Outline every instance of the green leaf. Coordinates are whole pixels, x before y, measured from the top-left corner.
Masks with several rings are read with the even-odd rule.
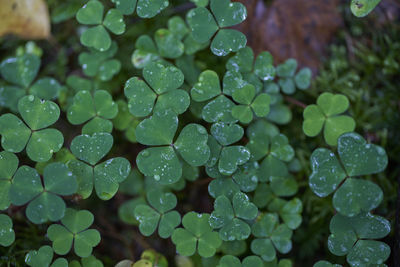
[[[245,20],[247,16],[247,12],[246,8],[242,3],[238,2],[233,2],[233,3],[229,0],[211,0],[210,7],[218,23],[219,27],[230,27],[239,24]]]
[[[281,197],[285,197],[294,195],[297,191],[298,189],[298,185],[295,179],[291,178],[281,177],[275,176],[271,176],[270,178],[270,182],[271,188],[274,194]]]
[[[303,115],[304,119],[303,126],[303,132],[308,136],[312,137],[316,136],[320,133],[324,126],[325,120],[326,119],[321,109],[316,105],[308,105],[304,110]]]
[[[67,209],[64,217],[60,222],[64,225],[54,224],[47,229],[47,234],[49,238],[53,243],[53,248],[56,253],[63,256],[69,252],[74,243],[74,253],[80,257],[88,257],[92,252],[92,248],[98,245],[100,241],[100,235],[98,231],[93,229],[87,229],[93,222],[93,215],[89,211],[83,210],[79,211],[72,209]]]
[[[268,120],[274,123],[284,125],[289,123],[292,119],[292,113],[290,109],[287,105],[282,104],[278,103],[280,104],[271,105],[270,107],[270,111],[267,117]]]
[[[339,161],[334,154],[330,150],[323,148],[317,148],[312,154],[310,159],[312,166],[313,171],[309,179],[309,184],[314,193],[321,197],[327,196],[336,190],[338,186],[347,176],[345,172],[342,168]]]
[[[216,32],[217,32],[218,28],[217,24],[213,16],[210,11],[206,8],[202,7],[197,7],[199,8],[191,9],[187,14],[186,19],[190,28],[191,28],[193,39],[200,43],[208,42]]]
[[[55,79],[47,77],[46,77],[36,81],[29,89],[29,94],[35,95],[41,99],[48,100],[56,99],[59,95],[62,89],[62,87]]]
[[[211,50],[215,55],[220,56],[225,56],[232,52],[236,52],[245,47],[247,42],[246,36],[241,32],[233,29],[221,29],[223,30],[219,30],[217,34],[211,43]]]
[[[220,260],[218,265],[216,266],[219,267],[242,267],[242,265],[240,261],[237,257],[230,255],[224,255]]]
[[[138,0],[137,7],[137,13],[140,18],[151,18],[157,15],[169,5],[169,1],[167,0]]]
[[[354,266],[360,265],[373,264],[381,264],[386,261],[389,257],[390,253],[390,247],[385,243],[380,241],[370,240],[359,240],[352,249],[347,256],[347,262]]]
[[[0,245],[4,247],[8,247],[9,246],[14,242],[15,238],[15,233],[13,229],[12,230],[13,225],[12,221],[10,217],[4,214],[0,214]]]
[[[17,117],[13,114],[7,113],[0,116],[0,134],[2,135],[1,142],[3,149],[7,151],[17,153],[22,151],[25,147],[29,139],[31,134],[31,130]]]
[[[135,208],[141,204],[146,204],[146,200],[142,197],[138,197],[140,198],[135,198],[127,201],[120,205],[118,211],[118,216],[121,221],[127,224],[139,226],[139,223],[136,219],[134,213]]]
[[[204,7],[208,6],[209,2],[209,0],[189,0],[194,3],[195,3],[197,7]]]
[[[250,105],[256,94],[256,91],[254,86],[250,84],[246,84],[246,85],[239,89],[234,91],[232,95],[233,99],[237,102],[241,104],[248,105]]]
[[[209,194],[214,198],[216,198],[220,196],[225,196],[229,198],[230,199],[232,199],[235,193],[240,191],[239,187],[232,179],[228,178],[220,178],[213,180],[209,185]]]
[[[358,17],[363,17],[368,15],[381,1],[382,0],[352,0],[351,3],[350,7],[353,14]]]
[[[347,261],[352,265],[380,264],[385,261],[386,261],[390,253],[390,248],[385,243],[378,241],[368,240],[372,238],[382,238],[390,233],[390,223],[382,217],[369,214],[371,213],[363,213],[353,217],[343,216],[339,214],[335,215],[332,219],[330,225],[331,234],[328,241],[328,248],[333,254],[343,256],[347,254]]]
[[[264,93],[259,95],[253,100],[252,104],[251,102],[251,107],[256,115],[256,116],[260,117],[264,117],[267,116],[270,110],[270,105],[271,99],[269,95]]]
[[[93,171],[94,175],[94,184],[98,197],[103,200],[108,200],[112,198],[117,192],[119,187],[119,183],[123,182],[128,176],[131,170],[130,162],[124,158],[119,157],[117,158],[113,158],[95,166]]]
[[[189,30],[185,22],[182,17],[178,16],[172,16],[168,21],[168,29],[180,40],[182,40],[188,33],[189,35]]]
[[[0,65],[0,73],[3,78],[7,81],[13,84],[21,86],[25,88],[29,86],[32,82],[36,76],[39,70],[40,66],[40,58],[34,54],[26,53],[23,55],[18,57],[14,57],[8,58],[2,61]]]
[[[355,122],[353,118],[345,115],[339,115],[347,110],[349,106],[349,102],[346,96],[340,94],[334,95],[330,93],[322,93],[317,100],[317,105],[310,105],[304,110],[303,117],[304,115],[303,129],[304,133],[309,136],[316,136],[322,129],[325,125],[324,132],[324,137],[326,142],[330,145],[337,145],[337,138],[344,133],[353,131],[355,127]]]
[[[348,116],[334,116],[336,117],[326,119],[324,131],[324,137],[327,143],[330,144],[336,144],[338,137],[344,133],[351,132],[355,127],[355,123],[354,119]]]
[[[104,17],[103,25],[114,34],[119,35],[125,32],[125,28],[126,26],[123,19],[123,14],[117,9],[110,9],[106,14],[105,19]]]
[[[295,93],[296,88],[295,83],[292,78],[281,78],[278,82],[279,85],[283,93],[290,95]]]
[[[233,181],[234,180],[236,184],[240,186],[241,191],[246,192],[251,192],[255,190],[257,188],[258,184],[258,174],[259,166],[258,162],[256,162],[250,161],[238,168],[238,172],[237,170],[232,176]]]
[[[221,154],[218,165],[218,168],[221,173],[222,174],[226,175],[230,175],[234,173],[237,169],[238,166],[241,165],[245,164],[250,158],[250,152],[246,147],[240,146],[230,146],[228,147],[224,147],[221,152]]]
[[[48,220],[53,221],[57,221],[61,219],[64,215],[66,206],[62,198],[56,195],[51,193],[43,192],[42,194],[30,202],[27,207],[26,211],[26,215],[29,220],[35,224],[39,224],[47,222]]]
[[[271,261],[275,259],[276,257],[276,251],[270,239],[266,239],[262,238],[264,239],[254,239],[251,243],[251,251],[255,254],[261,256],[261,258],[265,261]]]
[[[252,227],[252,234],[256,237],[260,237],[258,238],[265,237],[271,237],[274,230],[278,224],[278,218],[276,214],[268,213],[267,213],[262,215],[261,219],[256,222]]]
[[[160,237],[165,238],[170,237],[174,229],[180,224],[181,220],[179,213],[175,211],[171,211],[176,205],[177,201],[175,196],[171,193],[163,193],[157,190],[153,190],[148,192],[147,197],[150,204],[153,208],[146,205],[138,205],[135,209],[135,215],[136,219],[140,222],[139,228],[142,234],[146,236],[150,236],[156,229],[158,225],[159,228],[159,233]]]
[[[144,68],[147,64],[156,60],[159,59],[158,51],[152,39],[147,35],[142,35],[136,40],[134,53],[132,55],[131,59],[132,63],[136,68],[140,69]]]
[[[202,126],[198,124],[187,124],[182,130],[174,145],[176,149],[180,154],[184,160],[192,166],[201,166],[205,164],[208,160],[210,156],[210,149],[207,144],[208,138],[207,130]]]
[[[251,47],[246,46],[246,47],[241,49],[233,56],[229,59],[225,67],[229,70],[237,71],[243,73],[248,73],[252,71],[253,69],[254,53]]]
[[[79,23],[89,25],[94,25],[101,24],[103,19],[103,14],[104,8],[102,3],[96,0],[91,0],[88,2],[77,12],[76,17]]]
[[[287,226],[289,228],[293,230],[298,228],[300,225],[302,221],[301,213],[302,211],[302,203],[300,199],[296,198],[294,198],[288,202],[284,205],[280,212],[280,217],[281,215],[282,219]]]
[[[316,194],[322,197],[326,196],[335,191],[338,186],[346,177],[350,177],[377,173],[385,169],[387,162],[387,156],[383,148],[375,145],[367,144],[365,140],[360,135],[353,133],[343,134],[339,139],[338,152],[341,160],[341,164],[332,152],[326,149],[318,149],[314,151],[311,157],[313,172],[310,177],[310,187]],[[354,216],[363,211],[369,211],[377,207],[382,200],[383,196],[382,190],[372,182],[358,179],[348,178],[335,193],[333,199],[335,208],[341,213],[350,216]],[[346,169],[345,171],[342,166]]]
[[[248,85],[249,83],[252,84],[252,83],[245,80],[244,79],[242,74],[236,71],[227,71],[224,76],[223,79],[223,92],[225,95],[232,96],[235,91],[240,89],[243,87]],[[257,87],[256,90],[257,92]]]
[[[28,157],[34,161],[39,162],[45,162],[51,159],[53,153],[57,152],[61,149],[64,142],[63,136],[61,132],[55,129],[44,129],[39,131],[33,132],[29,141],[27,145],[26,150]]]
[[[383,171],[386,167],[388,163],[387,155],[385,151],[382,147],[375,145],[371,144],[367,144],[366,140],[361,136],[355,133],[348,133],[341,136],[338,141],[338,153],[345,169],[349,176],[358,176],[378,173]]]
[[[112,58],[116,53],[118,49],[118,46],[116,42],[112,42],[110,48],[104,51],[90,50],[90,53],[86,52],[79,54],[79,63],[82,67],[83,72],[86,76],[93,77],[97,76],[100,80],[105,81],[111,79],[115,74],[119,72],[121,67],[121,63],[117,60]],[[92,90],[90,83],[78,88],[74,87],[75,91],[85,90],[90,91]]]
[[[117,9],[124,15],[130,15],[135,11],[137,0],[112,0],[113,3],[115,3]]]
[[[312,73],[311,69],[307,68],[302,68],[296,75],[294,80],[298,89],[304,90],[310,87],[312,75]]]
[[[93,167],[79,160],[70,160],[72,161],[68,162],[68,166],[75,176],[77,177],[78,187],[77,193],[83,197],[84,199],[88,198],[91,194],[93,189]]]
[[[96,116],[88,122],[82,127],[82,134],[91,135],[95,134],[96,133],[111,133],[113,128],[113,123],[110,121]]]
[[[131,114],[137,117],[144,117],[150,114],[153,109],[154,104],[157,96],[144,81],[136,77],[132,77],[126,82],[124,90],[125,94],[129,101],[128,107]]]
[[[37,130],[45,128],[55,123],[58,119],[60,115],[60,110],[57,104],[53,102],[49,101],[42,101],[37,97],[31,95],[21,98],[18,104],[18,109],[20,114],[23,119],[32,130]]]
[[[114,75],[115,75],[119,72],[121,68],[121,64],[119,60],[113,59],[105,61],[100,65],[98,72],[98,75],[101,81],[108,81],[112,79]]]
[[[158,48],[159,53],[161,57],[173,59],[179,58],[184,52],[184,44],[177,38],[175,34],[170,31],[166,29],[160,29],[155,32],[154,39],[156,44]]]
[[[258,210],[256,206],[252,203],[250,201],[247,195],[243,193],[236,193],[233,198],[232,200],[232,204],[235,212],[235,216],[239,218],[241,218],[245,220],[254,220],[258,213]]]
[[[52,260],[53,256],[53,251],[51,247],[49,246],[42,246],[38,251],[34,250],[29,251],[25,257],[25,263],[30,266],[34,267],[45,266],[49,266]]]
[[[172,235],[172,241],[176,246],[178,253],[185,256],[189,256],[193,255],[196,251],[196,246],[200,256],[205,257],[211,257],[216,253],[216,249],[221,245],[222,241],[218,236],[218,232],[213,232],[208,222],[210,217],[210,214],[198,214],[194,212],[189,212],[183,217],[182,222],[184,228],[179,228],[175,229]]]
[[[68,168],[65,164],[57,162],[58,163],[52,163],[48,165],[44,168],[43,177],[44,186],[46,191],[60,195],[65,196],[71,195],[75,193],[77,189],[78,185],[77,186],[76,178]]]
[[[155,110],[164,110],[171,109],[177,114],[181,114],[183,113],[187,110],[190,105],[190,97],[188,93],[184,90],[176,89],[178,90],[173,90],[163,94],[159,96],[155,107]]]
[[[0,86],[0,106],[2,107],[9,108],[12,112],[17,112],[17,106],[19,99],[23,97],[26,93],[25,90],[19,87],[15,86]]]
[[[80,38],[80,42],[85,46],[93,48],[99,51],[103,52],[109,49],[111,45],[112,41],[110,36],[109,34],[103,25],[98,25],[93,27],[89,28],[83,32]]]
[[[148,148],[140,152],[136,159],[136,162],[139,169],[144,175],[152,177],[157,181],[158,181],[162,184],[171,184],[175,183],[179,180],[182,175],[182,169],[181,164],[177,156],[172,147],[169,146],[165,147],[160,147]]]
[[[210,70],[206,70],[201,73],[199,77],[199,81],[195,84],[191,90],[191,96],[193,100],[197,102],[201,102],[214,98],[214,97],[219,95],[221,92],[220,82],[218,74],[215,72]]]
[[[19,161],[16,155],[12,153],[5,151],[1,151],[0,154],[0,210],[4,210],[8,208],[11,202],[9,196],[9,192],[11,185],[12,179],[18,167]]]
[[[10,191],[9,196],[12,203],[19,206],[27,203],[34,198],[40,194],[43,190],[43,189],[40,177],[36,170],[30,167],[26,166],[21,166],[16,172],[14,176],[13,182]],[[29,183],[29,187],[25,186]]]
[[[238,120],[233,117],[231,113],[232,109],[235,105],[232,101],[225,96],[224,95],[220,95],[206,105],[204,107],[202,111],[202,118],[206,121],[210,123],[219,122],[232,123],[234,123]]]
[[[12,185],[10,189],[10,200],[15,205],[23,205],[28,202],[30,202],[26,210],[26,214],[29,220],[37,224],[46,222],[47,220],[56,221],[60,219],[64,216],[65,208],[65,202],[57,195],[71,195],[76,192],[77,188],[76,178],[63,163],[51,163],[45,167],[43,176],[44,188],[42,187],[42,183],[39,175],[36,170],[26,166],[23,166],[18,169],[14,177]],[[28,183],[31,187],[25,187]]]
[[[292,77],[294,76],[298,65],[296,60],[292,58],[291,58],[280,64],[278,65],[276,69],[276,72],[279,77],[286,78]]]
[[[258,211],[256,206],[250,202],[248,198],[244,193],[238,192],[233,196],[232,205],[230,201],[226,196],[219,196],[216,200],[214,204],[214,210],[210,217],[210,226],[216,229],[221,228],[219,232],[221,239],[227,241],[240,240],[244,240],[249,236],[251,231],[249,226],[246,222],[240,219],[249,220],[254,219],[257,215]]]
[[[184,80],[184,76],[182,72],[178,68],[171,66],[165,66],[160,63],[154,62],[147,65],[143,70],[143,76],[146,81],[150,86],[157,94],[161,94],[178,88],[183,84]]]
[[[358,179],[348,178],[340,187],[335,193],[333,199],[333,205],[338,212],[344,215],[349,216],[353,216],[358,214],[362,211],[368,212],[374,209],[379,206],[383,199],[383,193],[379,186],[369,181]]]
[[[276,72],[275,68],[273,65],[273,58],[270,52],[264,51],[266,52],[261,52],[257,57],[254,64],[254,72],[260,80],[267,81],[272,80],[275,76],[275,72]]]
[[[294,156],[294,151],[292,147],[290,146],[288,138],[284,135],[282,133],[271,138],[271,146],[270,151],[271,155],[283,161],[284,161],[288,162],[292,160]]]
[[[175,113],[171,110],[155,111],[153,115],[139,123],[136,129],[136,137],[138,142],[145,145],[150,145],[154,146],[161,145],[168,145],[172,144],[178,125],[178,119]]]
[[[91,136],[87,135],[80,135],[76,137],[72,140],[70,148],[72,153],[79,159],[88,163],[91,165],[95,165],[99,161],[109,152],[113,144],[113,138],[111,134],[107,133],[96,133]]]
[[[337,115],[342,113],[346,111],[349,107],[349,102],[347,97],[343,95],[339,94],[334,95],[334,94],[329,93],[325,92],[318,97],[317,102],[318,105],[321,109],[323,113],[327,116]]]
[[[236,124],[231,124],[220,122],[218,123],[214,123],[211,127],[211,133],[216,140],[223,146],[227,146],[237,142],[238,141],[243,137],[244,131],[242,127],[240,125]]]
[[[135,208],[134,212],[136,220],[138,220],[140,224],[139,227],[140,233],[144,235],[145,236],[149,236],[153,234],[157,228],[159,222],[161,217],[159,213],[155,210],[147,205],[139,205]]]
[[[319,261],[312,266],[314,267],[342,267],[342,265],[337,264],[333,264],[327,261]]]
[[[232,109],[232,117],[239,120],[242,123],[246,124],[250,123],[253,119],[253,113],[250,107],[246,105],[237,105],[239,106],[234,106]]]

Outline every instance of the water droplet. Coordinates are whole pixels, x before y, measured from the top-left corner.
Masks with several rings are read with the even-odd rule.
[[[158,175],[154,175],[154,179],[157,181],[161,181],[160,180],[161,177]]]
[[[29,95],[28,98],[28,100],[32,102],[33,100],[34,102],[34,96],[33,95]]]
[[[197,126],[197,131],[201,134],[206,134],[207,132],[205,128],[201,126]]]
[[[145,150],[140,154],[144,157],[149,157],[150,156],[150,152],[147,150]]]

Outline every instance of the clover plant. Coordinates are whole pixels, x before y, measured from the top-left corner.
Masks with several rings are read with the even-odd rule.
[[[109,200],[117,193],[120,182],[124,181],[129,174],[131,169],[129,161],[121,157],[111,158],[101,163],[97,163],[109,152],[113,144],[113,137],[109,133],[101,132],[97,132],[91,135],[80,135],[74,138],[71,143],[71,152],[77,159],[69,162],[68,166],[77,177],[78,187],[77,192],[84,198],[88,198],[91,194],[94,187],[98,197],[103,200]]]
[[[212,256],[216,253],[216,249],[221,245],[222,241],[219,237],[218,233],[212,230],[212,228],[209,223],[210,218],[210,214],[200,214],[193,212],[188,212],[182,219],[182,224],[184,228],[179,228],[175,229],[172,235],[172,241],[177,247],[177,252],[183,255],[188,256],[193,255],[196,251],[203,257],[208,257]]]
[[[60,255],[64,255],[68,253],[73,245],[75,254],[83,258],[90,256],[93,247],[97,246],[100,241],[100,235],[98,231],[94,229],[87,229],[93,224],[94,216],[88,210],[82,210],[78,211],[73,209],[67,209],[66,213],[61,222],[63,224],[52,224],[47,231],[47,235],[52,242],[52,246],[56,254]]]
[[[15,112],[18,108],[18,102],[24,95],[33,95],[46,100],[52,100],[57,98],[61,91],[62,87],[58,81],[53,78],[45,77],[38,79],[34,81],[39,71],[41,60],[38,55],[30,53],[26,53],[20,56],[12,57],[3,60],[0,64],[0,71],[1,77],[8,83],[0,87],[0,106],[8,108]]]
[[[172,233],[175,227],[179,226],[181,219],[179,213],[176,211],[169,211],[176,207],[177,200],[175,196],[171,193],[163,193],[159,191],[149,191],[147,195],[147,199],[152,207],[145,205],[140,204],[136,206],[134,213],[136,218],[140,223],[139,228],[143,235],[148,236],[152,234],[158,226],[158,232],[161,238],[168,238]]]
[[[119,35],[125,32],[125,28],[126,26],[123,19],[123,15],[120,10],[116,9],[109,9],[103,18],[104,6],[100,1],[96,0],[90,0],[80,9],[77,11],[76,18],[79,23],[86,25],[95,25],[85,30],[82,34],[80,38],[82,44],[88,47],[94,48],[100,51],[105,51],[109,49],[111,45],[112,41],[110,36],[107,30],[115,34]]]
[[[392,185],[378,175],[387,167],[389,159],[382,140],[378,146],[369,142],[381,138],[372,135],[371,128],[358,126],[359,107],[352,109],[356,93],[316,93],[312,80],[314,73],[292,58],[277,62],[269,51],[254,52],[238,25],[249,16],[245,4],[229,0],[191,0],[181,4],[166,0],[73,0],[60,4],[56,1],[48,1],[55,34],[63,36],[60,43],[49,38],[57,53],[41,43],[16,47],[16,53],[6,56],[0,64],[0,133],[1,137],[0,166],[0,254],[0,266],[4,261],[10,266],[56,267],[149,266],[289,267],[304,264],[293,260],[303,259],[310,249],[306,247],[292,249],[304,240],[322,251],[321,238],[313,239],[315,231],[325,234],[325,248],[340,264],[346,262],[351,266],[384,266],[392,251],[385,242],[391,231],[391,222],[383,216],[389,208],[383,200]],[[350,8],[356,16],[366,16],[380,1],[353,0]],[[331,224],[324,223],[317,229],[305,229],[311,223],[322,219],[332,215]],[[343,266],[320,259],[314,267]],[[314,207],[326,215],[313,217]],[[57,63],[48,58],[51,54],[57,54]],[[321,131],[324,138],[317,137]]]
[[[215,229],[219,229],[220,238],[225,241],[242,240],[247,239],[250,234],[251,230],[249,225],[244,220],[253,220],[257,216],[258,210],[254,204],[250,202],[248,198],[244,193],[238,192],[233,196],[232,203],[230,201],[227,197],[223,196],[219,196],[215,201],[214,206],[214,210],[210,217],[210,225]]]
[[[59,151],[63,145],[64,139],[61,132],[52,128],[47,128],[56,122],[59,118],[60,114],[60,110],[57,104],[51,101],[42,100],[32,95],[21,98],[18,102],[18,109],[23,121],[18,117],[11,113],[3,114],[0,118],[0,126],[1,144],[4,150],[15,153],[20,153],[26,146],[26,152],[29,158],[37,162],[44,162],[49,160],[54,152]]]
[[[319,134],[323,130],[324,137],[327,143],[333,146],[337,145],[337,140],[343,133],[352,132],[355,128],[355,122],[352,117],[345,115],[339,115],[347,110],[349,106],[349,102],[346,96],[342,95],[334,95],[330,93],[322,93],[317,100],[317,105],[308,105],[303,114],[304,118],[303,128],[304,132],[307,136],[313,137]]]
[[[64,217],[66,206],[65,201],[59,196],[66,196],[74,194],[77,191],[78,185],[75,177],[65,164],[57,162],[58,163],[51,163],[44,168],[43,177],[43,184],[40,176],[35,169],[24,165],[19,168],[15,173],[9,192],[11,204],[20,206],[29,203],[26,209],[26,215],[29,220],[37,224],[49,221],[57,221]]]

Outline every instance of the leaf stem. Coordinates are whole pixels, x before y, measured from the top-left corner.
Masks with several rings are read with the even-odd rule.
[[[304,109],[308,106],[304,103],[294,98],[287,96],[285,96],[285,100],[288,102],[300,107]]]

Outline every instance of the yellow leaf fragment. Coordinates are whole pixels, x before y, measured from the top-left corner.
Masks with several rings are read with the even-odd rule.
[[[25,39],[44,39],[49,37],[50,33],[50,23],[48,9],[44,0],[0,0],[0,37],[9,34],[13,34]]]

